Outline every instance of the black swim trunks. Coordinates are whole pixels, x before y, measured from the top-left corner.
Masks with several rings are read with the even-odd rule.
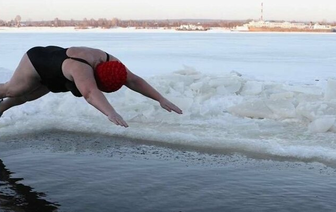
[[[27,54],[31,62],[41,78],[41,83],[47,87],[50,91],[55,93],[62,92],[66,92],[71,91],[74,96],[80,97],[82,96],[75,84],[75,83],[67,79],[64,75],[62,71],[62,65],[65,59],[72,59],[87,64],[91,66],[86,60],[79,58],[75,58],[67,56],[66,51],[68,49],[56,46],[48,46],[46,47],[34,47],[27,51]],[[107,61],[109,60],[109,56],[106,52],[107,56]]]

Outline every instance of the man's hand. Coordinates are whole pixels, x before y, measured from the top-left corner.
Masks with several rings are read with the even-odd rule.
[[[163,108],[170,112],[173,111],[179,114],[182,114],[182,110],[178,107],[172,103],[168,100],[164,98],[159,101],[162,108]]]
[[[115,124],[120,126],[127,127],[128,127],[128,125],[118,113],[114,112],[115,113],[110,114],[108,117],[109,120]]]

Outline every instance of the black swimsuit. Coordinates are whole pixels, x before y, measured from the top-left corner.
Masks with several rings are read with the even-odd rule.
[[[36,71],[37,71],[41,78],[41,83],[47,87],[50,91],[55,93],[71,91],[73,95],[78,96],[76,97],[81,97],[82,95],[77,88],[74,82],[67,79],[64,75],[62,71],[62,65],[65,59],[71,59],[87,64],[91,66],[86,60],[79,58],[68,57],[66,53],[67,49],[55,46],[48,46],[46,47],[34,47],[27,51],[27,54]],[[107,57],[107,61],[109,61],[109,56],[106,52]]]

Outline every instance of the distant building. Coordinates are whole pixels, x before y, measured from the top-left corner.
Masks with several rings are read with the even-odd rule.
[[[189,24],[187,25],[181,25],[180,27],[176,28],[176,30],[183,31],[205,31],[209,30],[203,27],[204,26],[200,26]]]
[[[292,32],[290,31],[301,32],[299,31],[306,32],[331,32],[335,30],[331,25],[320,25],[319,23],[313,24],[315,25],[302,23],[282,22],[274,22],[266,21],[260,20],[262,21],[252,21],[242,26],[238,26],[232,30],[235,31],[287,31]]]
[[[317,24],[314,24],[313,29],[326,29],[331,30],[332,29],[331,25],[320,25],[319,23],[315,23]]]
[[[237,26],[231,31],[265,31],[286,32],[335,32],[336,28],[331,26],[332,25],[322,25],[318,23],[317,23],[313,25],[311,23],[307,24],[306,23],[280,22],[276,22],[264,21],[264,17],[263,14],[264,10],[263,3],[261,3],[261,13],[260,20],[258,21],[252,21],[242,26]]]

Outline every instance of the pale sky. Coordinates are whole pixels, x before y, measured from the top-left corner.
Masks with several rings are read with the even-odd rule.
[[[194,19],[219,19],[232,20],[259,19],[262,1],[264,4],[264,20],[286,20],[290,21],[294,20],[301,21],[336,21],[336,0],[201,0],[137,0],[0,0],[0,20],[11,20],[20,15],[23,21],[30,19],[33,20],[54,20],[55,18],[64,19],[74,19],[78,20],[94,18],[94,19],[103,18],[111,19],[115,17],[123,20],[134,19],[179,19],[183,18]]]

